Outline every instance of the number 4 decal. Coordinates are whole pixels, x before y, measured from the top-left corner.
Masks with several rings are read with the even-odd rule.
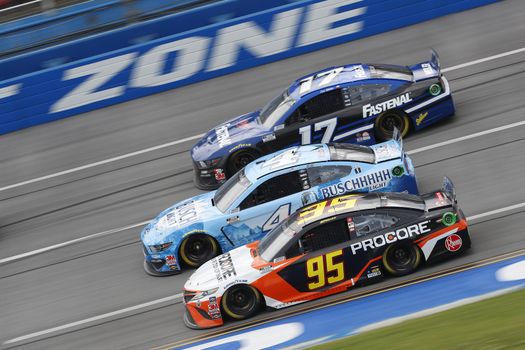
[[[264,224],[261,231],[265,232],[269,231],[276,227],[276,226],[290,215],[291,209],[291,203],[287,203],[280,206],[268,219]]]
[[[314,124],[314,132],[319,131],[325,128],[326,129],[322,138],[321,143],[326,143],[330,142],[334,133],[337,123],[337,118],[333,118],[328,120],[322,121]],[[308,125],[298,129],[301,136],[301,144],[306,145],[311,144],[311,136],[312,134],[311,129],[312,125]]]

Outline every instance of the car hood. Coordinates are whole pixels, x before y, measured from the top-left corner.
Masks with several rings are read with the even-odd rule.
[[[141,234],[141,239],[145,245],[154,245],[174,241],[190,230],[198,229],[197,225],[202,229],[206,222],[223,214],[213,205],[214,191],[197,196],[193,197],[175,204],[162,212],[144,228]]]
[[[232,250],[213,259],[205,263],[194,272],[187,281],[184,287],[186,290],[197,291],[203,291],[225,286],[232,282],[242,280],[243,283],[251,283],[250,276],[253,280],[254,272],[258,271],[252,267],[253,260],[252,249],[247,246],[243,246]]]
[[[213,159],[228,153],[241,144],[245,147],[252,146],[250,139],[261,136],[269,132],[259,121],[260,110],[239,116],[219,125],[205,134],[193,147],[191,152],[192,158],[196,161]]]

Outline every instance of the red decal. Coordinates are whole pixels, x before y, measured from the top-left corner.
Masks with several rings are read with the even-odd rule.
[[[460,236],[456,234],[452,234],[446,238],[445,245],[446,249],[451,252],[455,252],[459,250],[461,248],[462,244],[462,240]]]
[[[214,172],[215,178],[217,181],[221,181],[225,180],[226,176],[223,170],[223,169],[218,168],[220,169],[214,169]]]

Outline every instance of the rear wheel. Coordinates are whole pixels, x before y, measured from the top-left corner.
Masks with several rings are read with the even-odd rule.
[[[191,267],[197,267],[216,256],[220,254],[220,249],[218,243],[210,236],[202,234],[194,234],[185,238],[182,242],[180,248],[180,255],[183,262]]]
[[[235,319],[245,319],[254,316],[260,309],[262,299],[258,290],[249,285],[241,284],[237,285],[234,285],[225,292],[222,298],[221,303],[223,310],[227,315]]]
[[[400,133],[401,137],[405,137],[408,133],[410,128],[410,121],[408,117],[404,112],[396,110],[388,110],[382,114],[376,119],[374,128],[377,140],[384,141],[392,139],[394,127],[398,129]]]
[[[242,169],[251,162],[258,158],[258,154],[254,151],[248,150],[241,150],[234,153],[230,158],[228,162],[228,173],[230,177],[237,172]]]
[[[421,253],[418,247],[412,244],[396,244],[388,247],[383,255],[383,264],[387,272],[395,276],[400,276],[409,274],[415,271],[421,262]]]

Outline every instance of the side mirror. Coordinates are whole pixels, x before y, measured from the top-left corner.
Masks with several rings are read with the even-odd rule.
[[[314,203],[318,201],[318,197],[317,196],[314,192],[310,191],[306,191],[308,192],[304,192],[301,196],[302,205],[304,206],[309,204]]]

